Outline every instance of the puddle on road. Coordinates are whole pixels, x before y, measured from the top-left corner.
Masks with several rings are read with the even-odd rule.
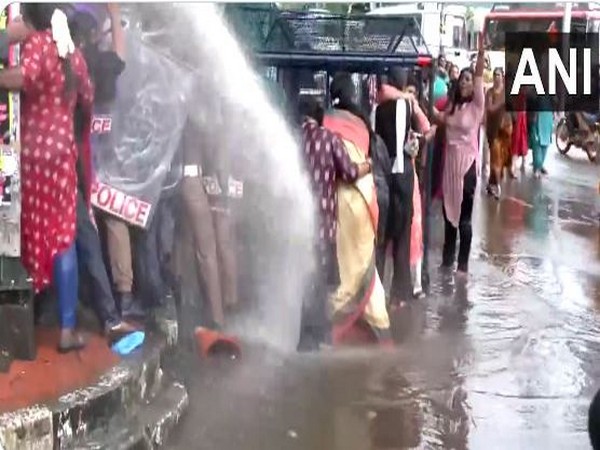
[[[316,355],[275,355],[269,351],[257,350],[243,357],[236,370],[210,366],[195,367],[199,372],[191,388],[192,406],[188,421],[177,438],[175,448],[189,448],[192,443],[202,440],[207,448],[221,450],[239,448],[254,450],[350,450],[506,448],[548,449],[585,448],[587,437],[585,426],[588,405],[599,369],[593,362],[600,355],[594,317],[586,308],[562,308],[542,297],[532,287],[516,283],[506,286],[506,277],[493,265],[478,265],[468,286],[457,285],[440,276],[434,277],[434,294],[427,301],[402,310],[392,318],[394,324],[405,330],[397,336],[402,342],[396,350],[350,349]]]
[[[598,317],[600,302],[600,240],[597,221],[593,214],[594,199],[580,189],[558,198],[554,192],[533,191],[535,184],[523,184],[510,193],[522,202],[494,201],[477,197],[472,272],[468,285],[459,284],[436,271],[440,253],[435,251],[431,262],[432,294],[424,301],[413,303],[392,317],[392,333],[399,345],[395,350],[353,349],[315,355],[280,355],[261,349],[244,356],[235,370],[225,372],[213,366],[195,366],[190,389],[192,409],[172,448],[193,448],[200,441],[205,449],[296,450],[486,449],[588,449],[587,411],[600,379]],[[433,232],[434,247],[439,248],[442,236],[439,228]]]

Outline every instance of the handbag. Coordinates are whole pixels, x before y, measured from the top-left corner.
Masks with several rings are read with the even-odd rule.
[[[418,155],[420,148],[420,142],[417,134],[412,131],[409,132],[409,136],[406,143],[404,147],[404,153],[408,155],[414,159]]]
[[[418,155],[420,148],[420,141],[417,134],[414,130],[412,124],[412,117],[413,113],[412,108],[410,101],[407,101],[407,134],[406,139],[403,150],[406,155],[410,156],[413,160]]]

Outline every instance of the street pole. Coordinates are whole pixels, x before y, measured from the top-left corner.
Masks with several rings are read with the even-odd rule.
[[[564,6],[564,15],[562,31],[564,33],[569,33],[571,28],[572,3],[573,2],[567,2]]]
[[[562,27],[563,38],[562,43],[562,48],[563,52],[562,57],[564,61],[566,58],[569,53],[569,34],[571,30],[572,3],[573,2],[567,2],[564,6],[564,13]],[[566,93],[564,87],[562,87],[559,101],[561,114],[564,118],[566,109],[565,102],[565,97]]]

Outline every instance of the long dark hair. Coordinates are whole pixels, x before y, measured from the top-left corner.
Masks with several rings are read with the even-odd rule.
[[[87,12],[77,11],[69,18],[69,25],[72,35],[75,44],[79,47],[87,48],[89,46],[93,46],[94,44],[92,37],[94,32],[98,30],[98,24],[94,16]]]
[[[370,156],[376,153],[375,149],[376,143],[376,135],[367,116],[354,101],[356,90],[350,74],[348,73],[339,73],[335,75],[330,87],[330,93],[335,109],[344,110],[349,112],[362,120],[369,134],[369,147],[368,152]]]
[[[396,66],[389,69],[388,74],[388,83],[392,86],[401,91],[403,91],[407,85],[408,80],[409,76],[409,70],[405,68]]]
[[[334,108],[347,111],[361,119],[369,131],[371,133],[371,125],[369,120],[366,115],[355,102],[356,90],[350,74],[345,72],[343,73],[337,73],[333,79],[330,88],[330,93]]]
[[[458,80],[451,80],[448,86],[447,98],[450,100],[450,99],[454,99],[455,94],[456,96],[456,91],[459,89]],[[450,101],[449,100],[448,105],[450,105]]]
[[[54,3],[23,3],[21,6],[24,21],[31,25],[35,30],[40,31],[51,29],[51,21],[54,11],[58,9],[62,11],[63,10],[62,5]],[[61,60],[62,70],[65,78],[64,87],[64,93],[67,95],[71,93],[75,86],[75,78],[71,66],[71,62],[68,56]]]
[[[450,111],[450,115],[454,114],[457,106],[462,106],[463,104],[470,103],[473,99],[473,95],[466,97],[462,97],[460,89],[460,82],[466,74],[470,74],[473,79],[475,75],[474,71],[469,67],[462,69],[460,73],[457,81],[455,85],[451,96],[448,97],[452,99],[452,106]]]
[[[414,86],[419,92],[421,89],[417,78],[413,72],[405,68],[395,66],[389,69],[387,76],[387,84],[403,92],[408,86]],[[412,128],[417,130],[418,125],[414,116],[411,111],[411,115],[410,119]]]
[[[311,118],[317,122],[319,126],[323,126],[324,109],[316,98],[312,96],[302,96],[299,100],[298,105],[297,118],[297,122],[301,125],[306,117]]]
[[[94,16],[87,12],[76,11],[69,20],[69,25],[75,45],[81,50],[87,65],[90,79],[96,86],[97,83],[97,63],[99,50],[92,38],[93,34],[98,28],[98,24]]]
[[[94,86],[95,92],[95,101],[98,103],[105,103],[115,100],[117,91],[116,80],[113,64],[107,64],[105,59],[101,58],[103,53],[100,49],[97,40],[93,39],[101,27],[97,20],[92,14],[82,11],[76,11],[70,19],[69,24],[75,44],[80,48],[87,65],[89,77]],[[115,58],[121,59],[115,54]]]

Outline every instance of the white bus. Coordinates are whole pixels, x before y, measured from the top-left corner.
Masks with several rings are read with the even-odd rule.
[[[420,28],[424,43],[433,57],[438,57],[441,48],[447,60],[453,62],[461,69],[469,65],[469,50],[466,21],[467,7],[456,5],[432,3],[420,3],[418,4],[403,4],[376,8],[367,15],[413,17]]]

